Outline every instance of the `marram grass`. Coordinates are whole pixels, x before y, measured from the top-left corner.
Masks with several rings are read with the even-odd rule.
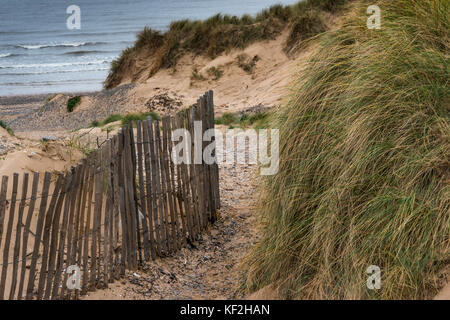
[[[381,30],[369,30],[366,25],[368,1],[358,2],[355,9],[347,14],[341,29],[323,36],[321,47],[308,63],[304,76],[299,81],[293,94],[277,116],[276,123],[280,129],[280,167],[279,174],[263,179],[260,211],[263,227],[261,240],[251,251],[243,264],[246,274],[242,287],[245,292],[252,292],[269,285],[278,289],[279,298],[298,299],[430,299],[439,291],[438,275],[450,262],[450,173],[449,30],[450,0],[378,0],[382,15]],[[368,290],[366,270],[371,264],[381,267],[381,290]]]

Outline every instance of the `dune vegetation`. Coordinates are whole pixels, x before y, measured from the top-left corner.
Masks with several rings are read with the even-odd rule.
[[[254,42],[276,38],[284,29],[289,28],[289,39],[286,44],[286,52],[294,51],[299,43],[326,30],[326,23],[323,13],[336,12],[346,0],[306,0],[290,6],[276,5],[262,11],[255,16],[245,15],[241,17],[218,14],[206,20],[182,20],[172,22],[166,32],[161,32],[147,27],[137,35],[137,39],[134,46],[125,49],[119,57],[111,63],[111,68],[108,76],[104,84],[105,88],[112,88],[118,85],[131,72],[137,72],[134,68],[139,60],[152,60],[152,65],[150,69],[145,71],[150,77],[160,69],[174,67],[182,56],[187,53],[192,53],[196,55],[203,55],[214,58],[220,54],[235,48],[243,49]]]
[[[142,121],[150,117],[156,120],[161,120],[161,117],[157,113],[153,111],[148,112],[134,113],[129,113],[124,115],[118,114],[113,114],[100,121],[95,120],[91,122],[90,127],[103,127],[109,124],[120,121],[120,124],[124,126],[131,123],[136,126],[137,121]]]
[[[67,103],[67,108],[68,112],[73,112],[76,107],[81,103],[81,96],[76,96],[71,98],[70,98]]]
[[[1,127],[7,131],[12,137],[14,134],[13,130],[7,125],[4,121],[0,120],[0,127]]]
[[[342,28],[325,34],[321,38],[321,46],[310,59],[291,97],[275,116],[273,125],[280,128],[280,166],[278,174],[262,180],[260,209],[263,227],[261,240],[251,251],[243,265],[247,273],[241,289],[249,293],[270,285],[281,298],[309,299],[431,299],[439,289],[438,275],[450,264],[450,141],[449,60],[450,0],[377,0],[382,13],[381,30],[368,30],[366,8],[374,2],[361,0],[345,15]],[[381,290],[369,290],[366,285],[367,269],[371,264],[381,268]]]

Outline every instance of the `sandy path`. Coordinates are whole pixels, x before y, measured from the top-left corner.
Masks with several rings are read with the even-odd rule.
[[[110,299],[114,300],[125,299],[235,299],[242,298],[237,290],[241,276],[239,265],[249,248],[257,241],[255,209],[255,199],[257,195],[254,180],[256,169],[255,165],[245,164],[221,164],[220,169],[220,188],[221,202],[220,217],[218,221],[202,234],[202,238],[171,256],[148,263],[140,270],[136,272],[128,272],[125,278],[113,284],[107,289],[91,293],[83,299]],[[225,152],[234,152],[229,150]]]

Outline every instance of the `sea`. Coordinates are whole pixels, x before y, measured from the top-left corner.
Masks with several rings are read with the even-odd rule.
[[[0,96],[68,92],[83,92],[100,90],[110,68],[111,61],[119,56],[121,51],[127,47],[132,46],[136,38],[136,34],[146,26],[163,31],[167,29],[171,21],[182,19],[204,19],[218,13],[234,15],[254,14],[274,4],[293,4],[299,0],[122,0],[0,0]]]

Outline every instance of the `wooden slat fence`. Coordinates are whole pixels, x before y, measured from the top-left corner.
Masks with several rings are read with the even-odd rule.
[[[172,142],[171,134],[174,129],[186,129],[192,134],[191,146],[194,151],[194,120],[202,122],[202,136],[205,131],[214,127],[214,115],[213,92],[209,91],[198,100],[196,105],[172,117],[166,116],[160,121],[151,118],[137,122],[137,127],[125,126],[114,136],[69,171],[64,173],[25,174],[2,177],[0,189],[0,299],[76,299],[90,291],[106,287],[111,283],[125,275],[126,270],[137,270],[144,262],[163,257],[180,249],[189,240],[193,241],[208,225],[217,219],[217,210],[220,206],[217,161],[212,164],[176,163],[172,160],[172,150],[177,142]],[[79,270],[81,275],[78,286],[73,272]],[[211,142],[203,142],[199,147],[202,151]],[[194,161],[194,152],[188,154]]]

